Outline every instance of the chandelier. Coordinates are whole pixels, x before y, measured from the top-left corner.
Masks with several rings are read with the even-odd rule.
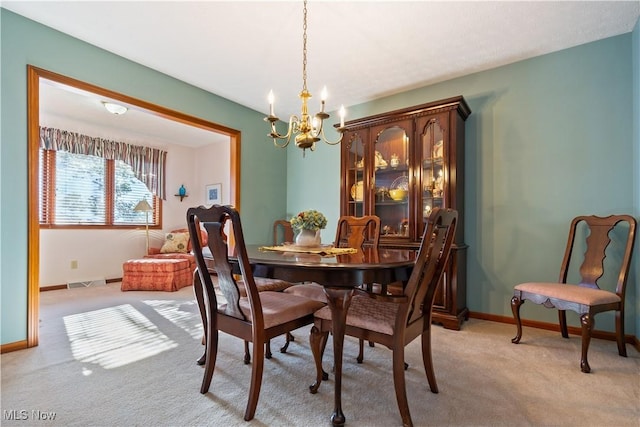
[[[270,91],[268,98],[269,106],[269,115],[263,119],[269,122],[271,129],[269,136],[273,139],[274,145],[280,148],[286,148],[295,134],[295,145],[302,149],[304,154],[306,149],[315,150],[315,142],[322,140],[330,145],[335,145],[341,142],[344,131],[344,124],[345,110],[343,105],[339,110],[340,120],[340,125],[337,130],[340,132],[340,138],[335,141],[330,141],[325,137],[323,126],[324,120],[330,118],[329,114],[325,112],[325,104],[327,93],[326,87],[323,88],[321,95],[321,111],[311,117],[308,112],[308,100],[312,97],[311,93],[307,90],[307,75],[306,71],[307,59],[307,0],[304,0],[303,17],[303,87],[299,96],[302,101],[302,106],[300,118],[294,115],[289,118],[288,130],[286,134],[282,135],[276,129],[276,122],[280,120],[274,113],[274,98],[273,91]],[[285,140],[280,144],[278,140]]]

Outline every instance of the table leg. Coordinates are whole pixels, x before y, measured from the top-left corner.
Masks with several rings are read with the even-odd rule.
[[[343,350],[346,320],[347,311],[354,291],[353,288],[324,288],[328,301],[328,305],[332,314],[333,341],[334,351],[334,369],[335,385],[334,400],[335,408],[330,420],[334,426],[342,426],[345,422],[345,417],[342,411],[341,402],[341,390],[342,368]]]

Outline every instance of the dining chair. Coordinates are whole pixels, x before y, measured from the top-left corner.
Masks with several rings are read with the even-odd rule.
[[[615,311],[615,333],[619,355],[626,357],[624,330],[624,317],[625,291],[634,244],[636,221],[631,215],[611,215],[606,217],[592,216],[577,216],[571,222],[568,239],[560,271],[558,282],[534,282],[522,283],[515,286],[511,306],[518,332],[511,342],[518,345],[522,336],[522,323],[519,309],[526,300],[552,308],[558,309],[559,323],[562,337],[569,338],[566,317],[566,310],[575,311],[580,317],[582,342],[580,366],[582,372],[589,373],[591,369],[587,357],[590,342],[595,323],[595,314],[607,311]],[[567,283],[569,273],[581,262],[579,273],[580,279],[574,284]],[[603,277],[613,278],[607,283],[599,281]]]
[[[271,291],[258,292],[246,250],[240,217],[237,210],[231,206],[214,205],[209,208],[201,207],[187,209],[187,221],[191,235],[197,235],[198,231],[196,224],[197,219],[203,225],[208,234],[207,245],[211,253],[217,274],[219,289],[225,301],[219,301],[203,253],[203,247],[197,238],[192,241],[197,264],[197,271],[204,288],[206,318],[205,363],[204,374],[200,392],[205,395],[209,390],[216,363],[219,332],[223,332],[251,343],[254,357],[247,403],[244,418],[247,422],[254,418],[261,387],[264,363],[264,353],[265,343],[270,339],[313,322],[313,313],[324,305],[322,303],[300,296]],[[230,221],[235,248],[234,252],[243,278],[247,296],[242,298],[229,256],[228,241],[222,236],[226,219]]]
[[[378,247],[379,243],[381,228],[380,218],[374,214],[360,217],[350,216],[341,216],[338,221],[335,241],[334,245],[337,247],[343,247],[362,248],[367,246]],[[386,286],[381,286],[377,284],[367,283],[361,286],[369,292],[375,292],[377,293],[386,292]],[[364,356],[364,340],[359,339],[359,352],[356,359],[358,363],[362,363]],[[371,348],[375,345],[373,341],[368,341]]]
[[[285,243],[290,243],[294,241],[294,233],[290,221],[282,219],[279,220],[275,220],[273,226],[273,246],[281,245]],[[280,353],[285,353],[288,348],[290,342],[295,341],[295,337],[289,332],[287,332],[285,344],[280,349]],[[281,291],[296,284],[294,283],[286,282],[287,286],[283,287]],[[269,352],[267,356],[271,357],[270,350],[270,345],[268,342],[267,347]],[[255,278],[259,282],[266,279],[259,278]],[[248,349],[245,353],[248,354]]]
[[[362,217],[350,216],[341,216],[338,220],[334,245],[336,247],[343,247],[360,248],[368,246],[378,247],[380,235],[380,218],[375,215],[360,216]]]
[[[338,220],[336,231],[336,236],[334,242],[334,247],[348,247],[358,249],[365,247],[378,247],[380,234],[380,218],[374,214],[360,217],[352,216],[341,216]],[[284,292],[300,295],[320,301],[326,304],[327,300],[323,285],[311,282],[295,285],[284,290]],[[360,364],[363,359],[363,343],[361,340],[359,355],[357,359]],[[293,336],[288,336],[284,348],[286,348],[290,340],[293,340]]]
[[[282,291],[287,288],[294,285],[293,283],[279,279],[264,277],[257,277],[255,273],[260,274],[260,271],[254,271],[254,279],[258,292],[269,291]],[[247,296],[245,285],[241,275],[235,275],[241,296],[242,298]],[[251,360],[251,356],[249,348],[249,342],[245,341],[244,363],[249,364]],[[265,357],[269,360],[272,356],[270,341],[268,340],[265,345]],[[201,234],[201,242],[206,243],[206,233],[196,220],[197,229],[199,229]],[[223,239],[226,241],[228,237],[225,230],[225,223],[223,222],[221,234]],[[206,354],[204,354],[197,360],[197,364],[204,365]],[[284,346],[280,348],[280,353],[285,353],[291,338],[286,342]],[[215,267],[209,266],[208,272],[212,275],[217,275]],[[205,344],[206,336],[203,336],[202,341],[203,345]],[[213,286],[217,288],[217,278]],[[201,317],[205,315],[201,307]],[[226,217],[223,221],[227,221]]]
[[[421,335],[423,363],[430,388],[433,393],[438,392],[431,354],[431,319],[435,293],[449,258],[458,218],[458,212],[452,209],[434,208],[429,216],[421,244],[413,270],[402,295],[372,294],[356,289],[347,312],[345,334],[359,339],[372,341],[392,349],[392,365],[395,393],[402,421],[404,426],[412,426],[406,391],[404,356],[404,347]],[[311,393],[316,393],[326,374],[322,368],[323,349],[333,326],[331,312],[328,306],[316,311],[310,337],[310,346],[313,353],[316,366],[316,381],[310,388]]]
[[[334,247],[348,247],[358,249],[365,247],[372,246],[377,247],[379,242],[380,230],[380,218],[374,215],[362,216],[364,217],[346,216],[341,216],[338,221],[336,231],[336,236],[334,242]],[[284,290],[283,292],[306,296],[326,303],[327,301],[323,286],[317,283],[312,282],[295,285]]]
[[[274,221],[273,228],[273,245],[279,245],[285,243],[290,243],[294,241],[294,233],[290,221],[281,219]]]

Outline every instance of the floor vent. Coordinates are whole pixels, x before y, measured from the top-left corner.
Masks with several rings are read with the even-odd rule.
[[[94,279],[85,281],[69,282],[67,283],[67,287],[68,289],[77,288],[92,287],[101,286],[106,286],[106,280],[103,278],[97,278],[99,279]]]

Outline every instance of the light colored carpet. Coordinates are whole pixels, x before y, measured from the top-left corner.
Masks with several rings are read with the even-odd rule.
[[[119,283],[93,288],[52,291],[41,293],[40,345],[35,348],[4,354],[1,358],[2,388],[1,392],[2,425],[101,426],[328,426],[333,406],[333,375],[314,396],[307,391],[315,375],[308,343],[308,327],[295,332],[296,340],[285,355],[276,351],[283,341],[282,337],[272,344],[274,358],[266,361],[262,390],[254,421],[243,421],[251,367],[242,364],[243,341],[222,334],[219,355],[209,394],[199,394],[203,368],[194,364],[204,348],[200,343],[202,327],[190,286],[177,292],[119,292]],[[556,333],[525,327],[522,344],[514,345],[510,341],[515,332],[515,326],[471,319],[457,332],[433,326],[434,362],[440,393],[431,394],[421,363],[419,339],[408,345],[406,359],[410,366],[406,374],[410,408],[416,426],[640,426],[640,355],[628,345],[629,358],[618,357],[615,342],[592,340],[590,352],[591,375],[581,373],[579,367],[580,338],[563,339]],[[357,340],[346,338],[343,385],[343,409],[349,426],[401,426],[393,388],[390,351],[380,346],[366,348],[364,364],[356,364]],[[325,369],[330,371],[332,356],[330,344],[325,355]],[[38,414],[56,413],[54,420],[37,420]]]

